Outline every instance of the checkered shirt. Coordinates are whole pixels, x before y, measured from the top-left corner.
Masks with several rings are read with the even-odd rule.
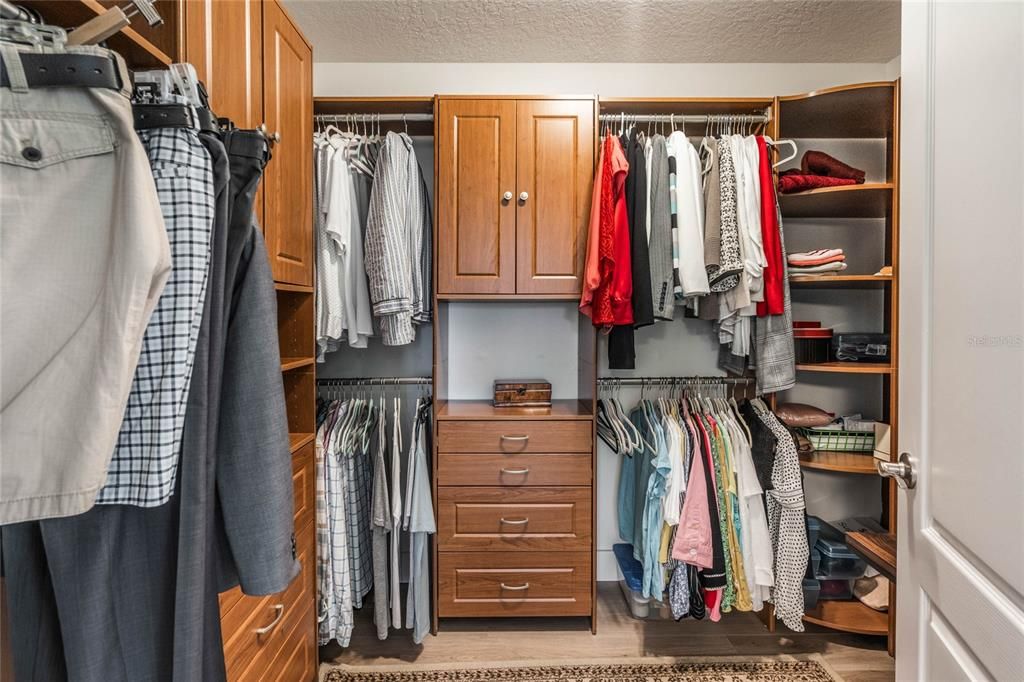
[[[95,500],[99,504],[129,504],[142,507],[160,506],[170,498],[175,486],[187,398],[206,291],[215,210],[212,163],[195,130],[179,128],[163,128],[138,132],[150,161],[171,250],[172,271],[146,329],[140,356],[116,446],[109,466],[106,483]]]
[[[362,608],[364,598],[373,587],[371,502],[372,498],[372,466],[370,450],[357,447],[353,451],[333,453],[344,461],[344,475],[346,514],[348,526],[348,549],[352,578],[353,606],[357,609]]]
[[[317,489],[316,506],[318,602],[318,643],[322,645],[335,640],[342,646],[348,646],[354,625],[352,578],[348,549],[348,523],[346,517],[344,478],[344,464],[331,452],[332,428],[343,419],[348,404],[336,403],[319,430],[316,441]]]

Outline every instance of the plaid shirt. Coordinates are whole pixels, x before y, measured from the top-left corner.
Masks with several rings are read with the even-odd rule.
[[[372,496],[372,466],[370,450],[361,443],[347,452],[337,448],[329,453],[341,461],[344,490],[344,503],[346,507],[346,520],[348,527],[347,544],[352,582],[352,595],[354,608],[358,609],[363,607],[363,599],[373,587],[371,502]],[[364,402],[361,409],[367,409]]]
[[[348,550],[348,526],[344,501],[343,465],[330,452],[331,428],[345,415],[347,405],[334,405],[318,431],[316,439],[316,508],[318,616],[318,644],[324,645],[334,639],[342,646],[348,646],[354,625],[352,579]]]
[[[149,508],[166,503],[174,491],[189,386],[206,291],[215,211],[212,162],[194,129],[162,128],[138,132],[149,157],[170,246],[172,261],[172,272],[148,324],[116,447],[109,465],[106,483],[97,496],[96,504],[128,504]]]

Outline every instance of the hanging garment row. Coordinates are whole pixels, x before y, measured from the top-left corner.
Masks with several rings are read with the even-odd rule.
[[[98,47],[67,47],[62,28],[47,26],[32,45],[5,40],[0,46],[3,63],[2,272],[4,338],[0,536],[7,596],[20,624],[11,630],[17,679],[150,680],[224,679],[225,673],[217,594],[239,584],[245,593],[263,595],[283,590],[300,570],[294,551],[291,460],[277,337],[275,291],[261,232],[254,222],[254,196],[271,152],[263,133],[219,125],[189,64],[129,75],[119,55]]]
[[[604,443],[622,456],[618,493],[618,522],[620,538],[631,546],[619,563],[639,563],[643,597],[669,603],[673,617],[718,620],[729,611],[760,611],[766,602],[773,602],[778,618],[794,631],[803,631],[803,580],[808,558],[802,483],[793,437],[759,398],[739,402],[728,396],[724,384],[686,382],[668,387],[655,385],[653,397],[644,397],[627,414],[615,392],[598,402],[597,430]]]
[[[365,599],[372,589],[374,620],[379,640],[387,639],[391,628],[403,628],[400,582],[400,550],[403,533],[407,534],[409,557],[404,627],[412,630],[413,642],[420,644],[430,628],[430,579],[427,537],[436,531],[429,468],[432,401],[429,397],[418,396],[411,417],[411,430],[406,451],[403,433],[402,399],[398,396],[385,397],[382,389],[377,398],[372,398],[373,389],[349,387],[326,389],[332,397],[318,399],[316,446],[316,501],[318,614],[318,642],[323,645],[333,640],[348,647],[354,626],[354,610],[363,608]],[[355,396],[339,397],[341,390],[357,392]]]
[[[364,121],[361,132],[358,119],[352,119],[347,130],[328,123],[314,133],[316,244],[317,269],[316,288],[316,321],[317,359],[322,362],[325,354],[345,345],[366,349],[370,337],[379,337],[384,345],[394,346],[412,343],[419,325],[431,322],[432,242],[432,220],[428,191],[409,134],[391,132],[381,135],[378,121]]]
[[[581,311],[610,333],[608,348],[610,369],[635,368],[634,329],[675,318],[675,307],[684,308],[684,314],[716,321],[721,346],[720,365],[739,374],[755,367],[762,391],[771,392],[787,389],[796,383],[782,227],[773,181],[769,148],[773,143],[767,136],[726,132],[716,136],[709,131],[696,148],[682,130],[650,134],[632,125],[618,131],[604,130],[594,185]]]

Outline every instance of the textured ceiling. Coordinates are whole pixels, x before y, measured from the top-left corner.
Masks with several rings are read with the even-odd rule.
[[[900,4],[896,0],[370,0],[285,0],[287,7],[313,45],[315,62],[662,62],[670,63],[887,62],[898,55],[900,42]]]

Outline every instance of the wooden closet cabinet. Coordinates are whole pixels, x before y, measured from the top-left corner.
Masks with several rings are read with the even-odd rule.
[[[214,112],[245,128],[263,127],[275,142],[257,203],[257,213],[264,231],[274,277],[277,282],[306,286],[313,284],[312,185],[312,50],[308,42],[277,0],[189,0],[182,3],[182,22],[185,28],[182,57],[195,65],[200,79],[207,85]]]
[[[264,229],[275,281],[308,286],[313,284],[312,149],[313,120],[312,79],[312,48],[278,2],[265,2],[263,8],[263,84],[265,124],[269,133],[277,142],[273,149],[273,158],[266,171],[264,182]]]
[[[499,295],[575,297],[580,293],[593,168],[595,104],[593,99],[459,98],[441,96],[437,103],[437,201],[438,295]]]
[[[313,437],[315,409],[312,188],[312,48],[276,0],[187,0],[181,4],[181,25],[185,28],[180,57],[194,64],[200,78],[207,85],[213,110],[243,128],[263,127],[275,142],[256,203],[277,288],[278,331],[292,451],[296,553],[302,568],[299,576],[278,595],[246,596],[237,587],[220,596],[221,624],[228,680],[271,682],[314,679],[317,670],[314,499],[315,478]]]

